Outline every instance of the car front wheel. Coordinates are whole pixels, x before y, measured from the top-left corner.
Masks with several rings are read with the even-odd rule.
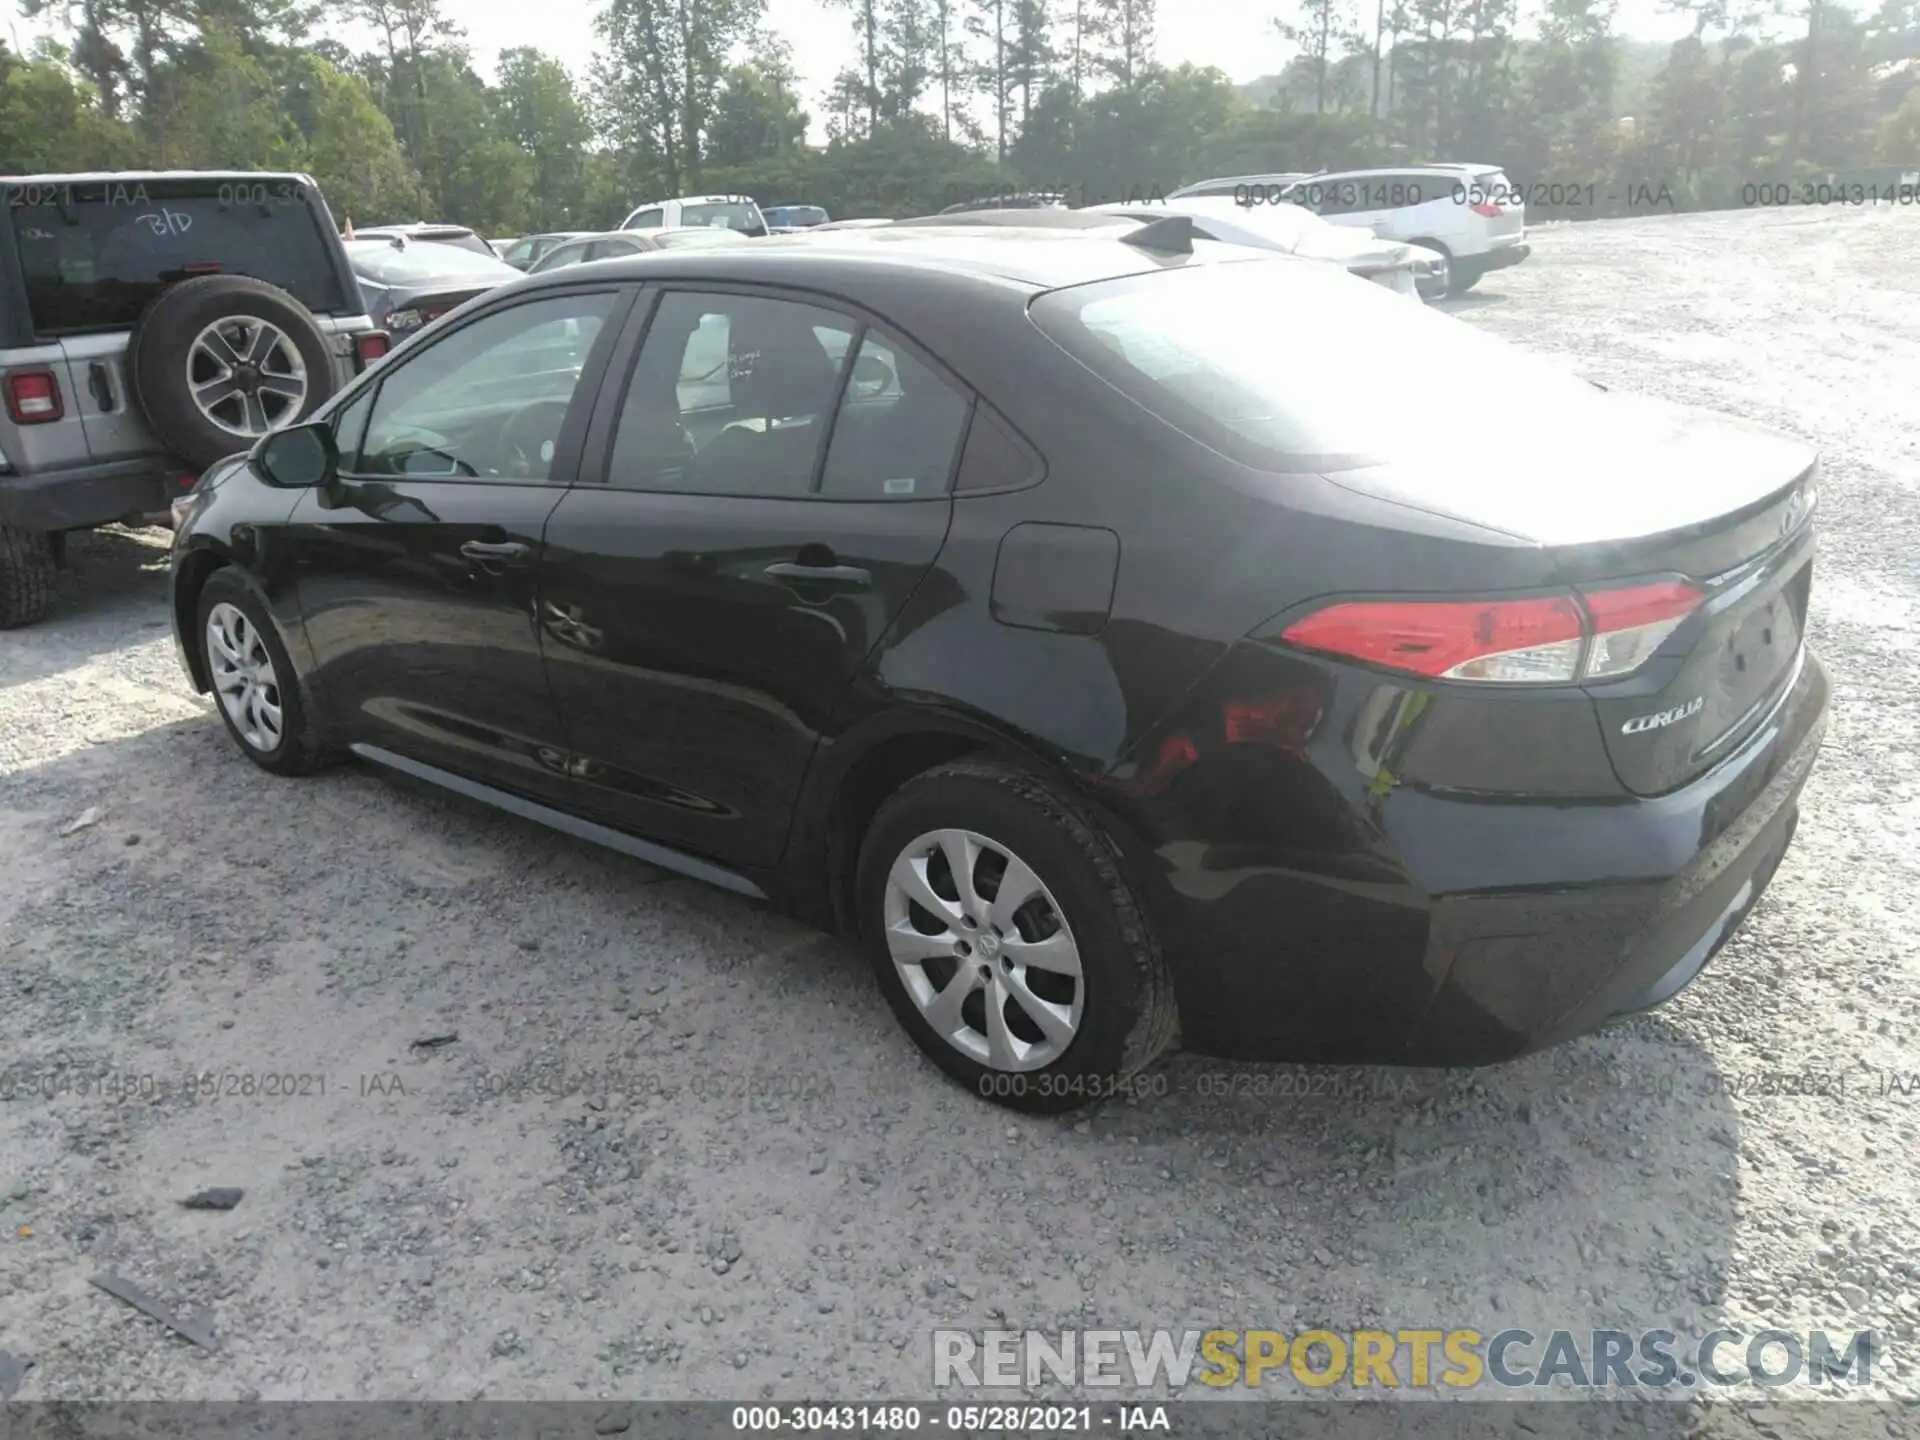
[[[1024,770],[992,763],[959,762],[912,779],[881,807],[862,845],[858,881],[860,915],[869,957],[889,1003],[918,1046],[948,1074],[984,1098],[1027,1112],[1056,1113],[1121,1092],[1173,1039],[1176,1015],[1170,975],[1141,903],[1122,867],[1118,849],[1096,822],[1053,785]]]
[[[250,760],[273,774],[302,775],[319,768],[330,757],[313,730],[292,663],[261,597],[234,570],[220,569],[209,578],[198,601],[198,632],[200,646],[221,718],[233,740]]]

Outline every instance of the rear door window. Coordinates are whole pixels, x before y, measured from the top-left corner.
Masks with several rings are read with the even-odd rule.
[[[865,331],[836,419],[818,493],[831,498],[863,500],[911,500],[943,495],[949,490],[957,451],[967,426],[971,397],[960,392],[912,354],[871,329]],[[845,341],[838,346],[836,359],[844,359]]]
[[[628,488],[698,494],[798,498],[812,494],[825,431],[834,408],[845,357],[859,326],[848,317],[827,309],[769,297],[675,292],[664,295],[651,321],[623,403],[610,464],[611,483]]]
[[[344,293],[334,261],[331,222],[317,193],[293,180],[193,178],[9,187],[4,217],[18,249],[31,321],[37,335],[54,336],[131,327],[158,293],[168,285],[203,274],[246,274],[281,287],[317,314],[356,314],[360,297]]]

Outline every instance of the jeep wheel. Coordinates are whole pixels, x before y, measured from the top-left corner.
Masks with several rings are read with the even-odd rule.
[[[50,611],[55,575],[55,549],[52,535],[0,524],[0,629],[24,627],[44,619]]]
[[[303,421],[336,390],[328,342],[311,314],[287,292],[260,280],[238,275],[215,275],[186,281],[161,292],[135,326],[128,353],[135,394],[157,438],[197,470],[247,448],[264,433]]]

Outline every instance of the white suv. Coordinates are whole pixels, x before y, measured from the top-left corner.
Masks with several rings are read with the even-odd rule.
[[[1449,263],[1449,294],[1466,291],[1490,271],[1518,264],[1528,256],[1523,198],[1498,166],[1479,164],[1448,164],[1315,173],[1294,183],[1280,198],[1308,207],[1336,225],[1369,228],[1382,237],[1443,252]]]
[[[649,202],[634,209],[618,227],[622,230],[646,230],[692,228],[725,228],[756,238],[768,235],[768,227],[760,209],[752,198],[738,195],[686,196],[661,202]]]

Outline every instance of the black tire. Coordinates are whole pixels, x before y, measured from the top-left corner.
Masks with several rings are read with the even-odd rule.
[[[18,628],[34,624],[46,618],[51,608],[56,567],[53,536],[0,523],[0,629]]]
[[[976,1094],[1008,1107],[1033,1113],[1060,1113],[1126,1090],[1127,1083],[1172,1043],[1178,1023],[1171,975],[1138,895],[1124,873],[1120,849],[1089,815],[1060,789],[1031,772],[995,762],[961,760],[909,780],[882,805],[863,840],[857,870],[857,914],[871,964],[891,1008],[916,1043],[940,1068]],[[992,1068],[946,1040],[920,1011],[895,965],[884,934],[888,874],[905,848],[927,831],[949,828],[971,831],[1007,848],[1033,871],[1052,896],[1072,933],[1081,960],[1080,1028],[1057,1059],[1042,1068],[1016,1072]]]
[[[306,393],[297,405],[269,415],[276,429],[301,422],[336,391],[336,380],[328,344],[312,314],[286,291],[258,279],[236,275],[214,275],[188,280],[163,290],[148,307],[131,332],[128,361],[135,397],[158,439],[197,471],[252,446],[249,437],[223,428],[201,413],[190,392],[192,349],[201,332],[225,319],[267,321],[280,329],[297,350],[305,370]]]
[[[322,740],[288,653],[263,600],[237,571],[224,567],[214,572],[203,585],[196,608],[196,630],[192,640],[210,678],[217,680],[214,701],[224,726],[240,751],[261,768],[280,776],[297,776],[313,773],[338,757]],[[216,605],[233,605],[256,632],[271,660],[276,683],[273,691],[283,717],[279,742],[268,749],[250,742],[235,723],[217,689],[218,659],[209,653],[208,620]]]

